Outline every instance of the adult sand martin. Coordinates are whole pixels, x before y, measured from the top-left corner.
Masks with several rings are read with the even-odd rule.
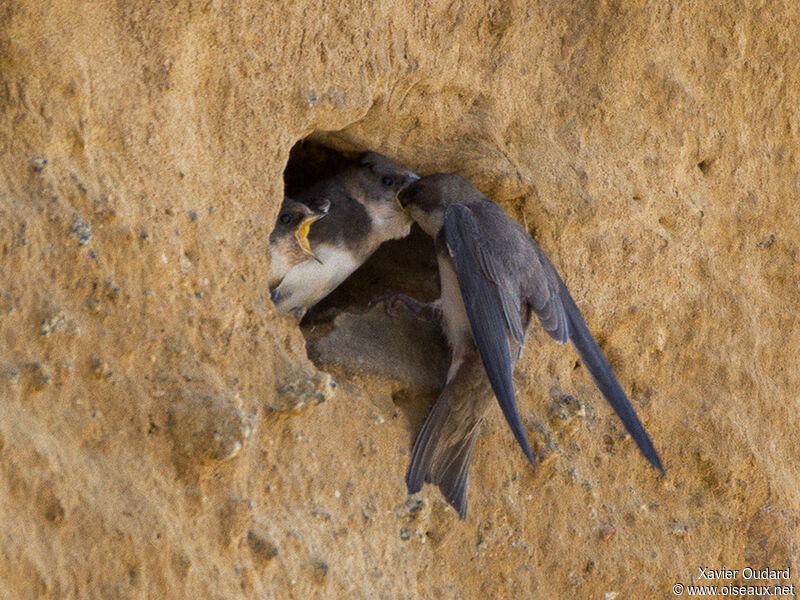
[[[480,426],[492,402],[492,390],[515,437],[529,461],[535,464],[516,405],[512,368],[524,344],[531,313],[535,314],[548,334],[561,345],[571,340],[602,394],[607,399],[648,461],[663,474],[664,470],[656,450],[557,271],[530,235],[498,206],[461,177],[450,174],[437,174],[422,178],[400,192],[397,201],[428,235],[434,237],[441,284],[441,309],[443,328],[453,351],[445,386],[416,440],[406,478],[409,494],[419,491],[425,481],[435,483],[462,519],[466,517],[469,468]]]
[[[411,220],[394,200],[398,191],[419,178],[410,171],[399,166],[380,154],[369,152],[362,155],[356,163],[335,176],[322,180],[296,196],[296,200],[309,205],[321,198],[328,199],[330,206],[326,218],[314,224],[307,236],[315,258],[309,257],[289,270],[272,290],[272,298],[279,312],[293,312],[299,316],[330,293],[367,259],[383,242],[404,237],[410,232]]]

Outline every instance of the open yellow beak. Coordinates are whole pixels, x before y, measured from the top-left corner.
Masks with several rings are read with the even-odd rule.
[[[304,220],[295,232],[295,237],[298,244],[303,251],[319,262],[320,262],[311,248],[308,239],[308,235],[310,230],[310,226],[323,215],[315,215]]]
[[[400,202],[399,197],[400,191],[402,190],[398,190],[395,195],[394,199],[401,211],[405,212],[405,209]]]

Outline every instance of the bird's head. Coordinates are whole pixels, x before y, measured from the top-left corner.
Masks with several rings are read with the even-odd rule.
[[[419,179],[413,172],[394,163],[383,155],[373,152],[366,152],[360,156],[357,166],[351,172],[351,177],[346,178],[346,184],[352,196],[362,202],[372,218],[386,234],[385,238],[403,237],[408,234],[411,222],[408,216],[398,208],[395,199],[398,192]]]
[[[310,205],[285,197],[283,202],[274,228],[269,237],[271,257],[270,280],[271,284],[279,282],[291,268],[310,257],[317,259],[308,241],[308,235],[312,224],[327,214],[330,207],[330,201],[326,199],[320,199]]]
[[[445,212],[450,204],[461,202],[465,202],[472,197],[474,190],[470,184],[458,175],[443,173],[438,173],[422,178],[400,191],[397,198],[399,204],[413,220],[417,222],[424,231],[433,237],[437,235],[444,223]]]

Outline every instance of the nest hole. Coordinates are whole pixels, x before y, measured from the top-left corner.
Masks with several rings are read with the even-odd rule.
[[[423,302],[431,302],[439,298],[439,279],[433,241],[415,224],[406,238],[384,242],[372,256],[326,297],[307,311],[299,326],[306,340],[309,358],[321,369],[339,371],[348,377],[362,374],[382,376],[400,383],[399,387],[414,393],[438,390],[443,381],[449,357],[439,324],[429,321],[421,321],[408,310],[394,315],[388,314],[384,303],[375,300],[393,292],[400,293]],[[299,194],[319,181],[334,176],[358,160],[361,152],[342,151],[315,141],[301,140],[292,148],[284,175],[285,193],[291,197]]]

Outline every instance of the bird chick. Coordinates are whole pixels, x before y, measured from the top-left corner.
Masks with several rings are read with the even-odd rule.
[[[411,220],[394,200],[399,191],[419,178],[411,172],[377,153],[367,151],[355,164],[334,176],[320,181],[295,197],[299,202],[309,205],[321,198],[329,199],[330,205],[327,217],[309,230],[308,240],[316,258],[309,257],[290,268],[272,289],[272,300],[280,312],[291,312],[300,317],[312,306],[329,294],[366,260],[385,241],[405,237],[410,232]]]
[[[275,226],[269,237],[271,257],[269,277],[268,281],[271,288],[279,283],[290,269],[311,257],[317,260],[308,240],[310,228],[312,224],[327,214],[331,203],[323,198],[318,200],[312,205],[302,203],[288,197],[284,197]]]

